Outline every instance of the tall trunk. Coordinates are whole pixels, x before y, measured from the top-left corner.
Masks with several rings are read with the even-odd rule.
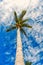
[[[16,56],[15,65],[25,65],[24,62],[22,50],[22,44],[20,34],[20,29],[18,29],[17,32],[17,49],[16,53],[17,51]]]

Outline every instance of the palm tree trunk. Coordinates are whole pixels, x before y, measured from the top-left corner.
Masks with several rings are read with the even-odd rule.
[[[24,62],[22,50],[22,44],[20,34],[20,29],[18,29],[17,32],[17,49],[16,53],[17,51],[16,56],[15,65],[25,65]]]

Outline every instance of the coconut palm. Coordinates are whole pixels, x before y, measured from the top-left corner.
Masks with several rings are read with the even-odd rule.
[[[23,20],[24,15],[26,14],[26,10],[23,10],[18,18],[16,11],[14,11],[14,18],[15,24],[10,25],[10,27],[5,31],[9,32],[9,31],[17,29],[17,48],[16,53],[17,51],[16,56],[15,65],[24,65],[24,62],[22,50],[22,44],[21,39],[20,32],[26,36],[27,38],[27,35],[24,29],[25,27],[27,28],[31,28],[33,27],[26,23],[28,21],[28,19]]]

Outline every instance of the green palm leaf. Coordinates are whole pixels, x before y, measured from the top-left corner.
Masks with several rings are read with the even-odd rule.
[[[23,10],[20,16],[20,18],[21,20],[26,13],[26,10]]]
[[[32,63],[33,62],[29,62],[27,60],[25,65],[31,65]]]
[[[10,28],[9,28],[5,31],[8,32],[12,30],[16,29],[16,26],[11,25]]]
[[[26,19],[24,20],[23,20],[19,23],[24,23],[28,21],[30,19]]]
[[[22,24],[22,27],[32,28],[33,27],[28,24],[24,24],[26,23]]]
[[[24,29],[21,28],[20,30],[28,39],[28,37]]]
[[[18,17],[16,12],[14,10],[14,14],[15,18],[14,19],[17,24],[18,21]]]

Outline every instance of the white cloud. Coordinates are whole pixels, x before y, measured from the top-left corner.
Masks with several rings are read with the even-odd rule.
[[[39,49],[36,53],[36,56],[39,52],[43,51],[43,48]]]
[[[15,58],[12,56],[11,59],[11,61],[14,61]]]
[[[38,23],[34,23],[32,33],[32,37],[33,35],[35,39],[39,44],[43,39],[43,26],[39,24],[42,22]]]
[[[31,5],[32,9],[34,7],[36,7],[36,3],[38,6],[38,0],[34,1],[35,0],[31,0],[31,3],[30,0],[22,0],[24,1],[20,0],[2,0],[4,1],[0,2],[0,13],[1,17],[0,15],[0,21],[3,22],[3,21],[8,24],[10,23],[8,23],[10,16],[13,16],[13,14],[12,14],[14,10],[19,11],[21,11],[23,9],[27,9],[27,7],[31,7],[28,5]],[[25,5],[25,6],[24,7],[24,5]],[[11,22],[11,21],[10,20],[10,22]]]
[[[8,52],[5,52],[6,55],[10,55],[12,53]]]
[[[34,1],[36,0],[31,0],[31,5],[33,8],[37,6],[39,1],[38,0]]]
[[[33,25],[33,29],[38,32],[42,29],[41,28],[40,24],[36,23]]]

